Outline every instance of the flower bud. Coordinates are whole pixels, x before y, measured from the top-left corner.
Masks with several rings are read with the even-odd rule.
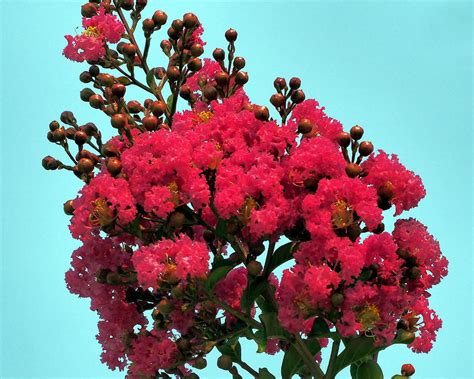
[[[388,181],[381,186],[377,189],[377,194],[383,199],[388,201],[392,199],[394,194],[394,187],[392,183]]]
[[[183,226],[186,221],[186,217],[182,212],[176,211],[171,214],[168,221],[168,225],[173,228],[179,228]]]
[[[90,97],[94,95],[95,94],[94,91],[88,88],[85,88],[80,91],[80,99],[85,102],[89,102]]]
[[[225,32],[225,37],[227,41],[231,43],[236,41],[238,35],[237,31],[231,28]]]
[[[284,96],[280,93],[276,93],[278,94],[273,94],[270,99],[271,104],[277,108],[281,107],[285,105],[285,96]]]
[[[120,159],[116,157],[111,157],[106,160],[106,165],[107,169],[111,175],[115,177],[115,176],[119,175],[122,169],[122,165]]]
[[[216,88],[211,85],[206,85],[203,90],[203,95],[209,102],[217,99],[218,95]]]
[[[133,9],[134,1],[132,0],[122,0],[120,3],[120,7],[124,9],[125,10],[129,11]]]
[[[88,72],[90,71],[85,71],[80,74],[79,78],[82,83],[88,83],[92,81],[92,75]]]
[[[305,99],[305,93],[301,90],[297,90],[291,94],[291,99],[295,104],[298,104],[304,101]]]
[[[91,65],[89,69],[89,73],[90,73],[92,77],[96,77],[100,72],[100,70],[98,66],[94,65]]]
[[[90,104],[92,108],[99,109],[104,105],[104,100],[101,95],[95,94],[89,98],[89,104]]]
[[[167,31],[168,37],[172,40],[176,40],[180,37],[181,33],[173,28],[174,27],[169,27]]]
[[[357,125],[355,126],[353,126],[350,130],[350,134],[352,138],[352,139],[356,140],[356,141],[361,139],[364,133],[364,132],[363,128]]]
[[[117,83],[113,85],[111,89],[113,95],[119,98],[121,98],[125,95],[126,91],[126,87],[123,84]]]
[[[261,263],[255,260],[252,261],[247,264],[247,270],[249,275],[254,277],[258,276],[261,272],[263,268]]]
[[[66,138],[71,140],[75,140],[74,139],[76,133],[76,129],[72,127],[68,127],[70,128],[67,128],[65,132],[66,132]]]
[[[377,200],[377,204],[379,208],[383,210],[387,210],[390,209],[392,204],[391,205],[390,200],[387,199],[380,196],[379,196]]]
[[[120,155],[119,154],[119,152],[117,148],[111,144],[109,143],[105,143],[107,144],[102,145],[101,152],[104,156],[108,157],[112,157]]]
[[[162,299],[158,304],[157,307],[160,312],[165,315],[170,313],[173,309],[174,308],[170,301],[166,299]]]
[[[128,43],[129,44],[125,44],[122,49],[124,54],[130,57],[132,57],[136,54],[137,50],[136,46],[134,44]]]
[[[257,119],[261,121],[267,121],[269,118],[269,111],[267,107],[263,106],[255,106],[254,109],[254,114],[256,118]]]
[[[88,136],[92,136],[96,134],[98,132],[98,128],[97,127],[94,123],[90,122],[82,126],[81,125],[81,130],[83,130]]]
[[[202,62],[200,58],[193,58],[188,64],[188,68],[193,72],[200,70],[202,67]]]
[[[172,45],[169,40],[162,40],[160,44],[161,49],[162,49],[165,54],[169,54],[170,51],[172,47]]]
[[[415,338],[415,333],[405,330],[401,329],[397,331],[397,340],[401,343],[405,344],[409,344],[413,342]]]
[[[236,57],[234,60],[233,64],[235,69],[238,70],[240,70],[245,67],[246,62],[244,58],[242,57]]]
[[[51,132],[52,130],[52,132],[58,129],[59,129],[60,125],[57,121],[52,121],[51,123],[50,121],[49,128]]]
[[[127,107],[129,112],[133,114],[139,113],[142,109],[141,103],[135,100],[132,100],[127,103]]]
[[[50,156],[47,156],[43,158],[42,163],[43,168],[47,170],[56,170],[59,166],[59,164],[60,162],[54,158]]]
[[[277,91],[279,91],[284,90],[287,86],[285,78],[279,77],[274,80],[274,86]]]
[[[90,18],[96,15],[98,10],[98,6],[96,4],[89,2],[81,6],[81,15],[86,18]]]
[[[171,26],[175,31],[180,32],[183,28],[183,21],[179,19],[174,19],[171,25]]]
[[[215,60],[219,62],[219,61],[223,61],[225,58],[225,54],[224,50],[220,48],[216,48],[213,52],[213,56]]]
[[[167,70],[167,75],[169,80],[171,81],[175,81],[179,79],[181,74],[179,68],[175,66],[169,66]]]
[[[167,106],[166,105],[163,101],[155,101],[151,103],[150,108],[151,111],[154,115],[158,117],[164,114],[166,110]]]
[[[291,89],[296,90],[300,88],[301,84],[301,79],[300,79],[297,77],[293,77],[292,79],[291,77],[289,84]]]
[[[343,303],[344,301],[344,296],[340,293],[334,293],[331,297],[331,301],[332,305],[336,308],[340,307]]]
[[[97,76],[97,80],[101,85],[106,87],[110,87],[115,83],[115,79],[112,75],[108,74],[104,74],[102,73],[98,75]]]
[[[165,12],[158,10],[156,11],[155,11],[152,17],[153,20],[156,26],[163,26],[167,21],[167,15]]]
[[[142,123],[146,130],[151,131],[156,130],[157,127],[159,122],[158,123],[158,118],[155,116],[147,116],[142,119]]]
[[[60,129],[56,129],[53,133],[52,131],[52,137],[53,141],[58,142],[60,142],[64,140],[65,138],[65,129],[63,128],[58,128]]]
[[[88,138],[87,134],[83,131],[78,131],[75,133],[74,140],[77,145],[82,145],[86,143],[88,139]]]
[[[409,364],[404,364],[403,366],[402,364],[401,371],[402,375],[409,376],[410,376],[414,375],[415,371],[415,369],[413,365]]]
[[[123,114],[119,113],[121,114],[114,114],[111,118],[111,126],[117,129],[123,129],[127,124],[127,116]]]
[[[152,33],[155,27],[155,22],[150,18],[146,18],[142,23],[142,28],[145,33]]]
[[[73,215],[74,211],[73,202],[73,200],[67,200],[63,205],[63,209],[65,214],[68,215]]]
[[[191,98],[192,92],[190,87],[186,84],[185,84],[181,86],[179,94],[183,99],[188,100]]]
[[[362,171],[361,167],[357,164],[353,163],[348,163],[345,170],[347,175],[351,178],[355,178],[355,177],[359,176]]]
[[[297,131],[302,134],[304,135],[309,133],[311,132],[313,128],[313,124],[309,119],[303,118],[301,119],[300,119],[298,123],[298,127]]]
[[[367,141],[364,141],[360,143],[359,148],[359,152],[361,156],[368,156],[373,152],[374,148],[373,144],[371,142]]]
[[[92,172],[94,168],[94,164],[90,159],[86,158],[83,158],[79,160],[77,166],[78,169],[81,174],[88,174]]]
[[[228,84],[229,76],[226,72],[223,71],[220,71],[215,74],[215,80],[217,84],[221,87],[223,87]]]
[[[202,55],[204,51],[203,45],[199,43],[195,43],[191,46],[190,51],[192,56],[197,57],[198,57]]]
[[[408,321],[404,319],[400,319],[397,324],[397,329],[399,329],[408,330],[410,326]]]
[[[248,82],[249,78],[247,73],[246,72],[238,71],[235,77],[235,83],[241,86],[242,86]]]
[[[229,370],[231,367],[232,369],[233,362],[232,364],[232,359],[230,356],[226,355],[222,355],[218,358],[217,363],[217,365],[220,369],[225,370]]]
[[[199,21],[197,16],[195,14],[191,13],[186,13],[183,17],[183,24],[185,28],[190,29],[195,27],[199,25]]]
[[[73,113],[69,111],[65,111],[61,113],[60,120],[64,123],[69,125],[73,125],[76,124],[76,118],[75,118]]]
[[[136,0],[136,7],[137,11],[141,12],[147,5],[148,1],[149,0]]]
[[[347,148],[350,144],[351,140],[350,134],[346,132],[340,132],[337,138],[337,143],[338,141],[339,146]]]
[[[197,357],[191,365],[197,369],[204,369],[207,365],[207,361],[202,357]]]

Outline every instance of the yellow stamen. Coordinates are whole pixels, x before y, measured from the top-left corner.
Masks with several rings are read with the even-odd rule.
[[[88,26],[83,33],[83,35],[90,37],[96,37],[96,38],[100,36],[100,34],[98,28],[94,26]]]
[[[367,304],[357,315],[357,321],[361,324],[364,331],[370,330],[375,327],[380,320],[380,315],[379,310],[376,305],[372,304]]]
[[[338,200],[337,202],[333,204],[332,209],[333,207],[332,222],[336,228],[346,228],[353,223],[354,220],[353,215],[353,211],[346,201],[342,200]]]
[[[114,223],[115,217],[115,213],[113,209],[109,207],[105,199],[98,199],[94,201],[93,200],[92,204],[94,208],[89,216],[89,221],[92,226],[97,227],[105,227],[110,225]]]

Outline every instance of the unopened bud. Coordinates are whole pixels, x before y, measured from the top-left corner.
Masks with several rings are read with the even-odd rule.
[[[263,106],[258,106],[254,107],[254,114],[257,119],[261,121],[267,121],[269,118],[269,111],[267,107]]]

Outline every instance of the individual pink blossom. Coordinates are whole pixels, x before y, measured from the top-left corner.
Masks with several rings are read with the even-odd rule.
[[[122,23],[114,15],[106,13],[104,8],[100,7],[96,15],[90,18],[83,18],[83,25],[84,31],[82,35],[72,36],[67,34],[65,37],[68,43],[63,52],[67,59],[79,62],[87,60],[95,61],[106,55],[106,47],[107,43],[115,43],[119,41],[125,29]]]
[[[337,137],[342,130],[342,124],[338,121],[326,115],[324,111],[324,107],[320,107],[318,101],[311,99],[310,100],[306,100],[296,106],[292,113],[292,116],[288,124],[296,130],[299,121],[304,118],[309,120],[313,125],[313,130],[307,136],[322,136],[336,142]]]
[[[446,276],[448,272],[447,268],[448,264],[447,260],[441,253],[439,244],[427,230],[427,227],[415,219],[411,218],[406,220],[402,219],[397,221],[393,232],[394,239],[399,248],[408,253],[408,255],[414,258],[415,262],[421,273],[420,281],[423,283],[423,288],[428,289],[440,282],[442,278]]]
[[[104,171],[92,179],[88,185],[83,187],[78,198],[73,201],[74,214],[71,220],[70,230],[74,238],[84,240],[88,238],[92,235],[97,235],[101,230],[110,229],[114,229],[116,224],[124,227],[134,220],[137,212],[135,199],[130,192],[128,182],[122,178],[113,178],[108,172]]]
[[[173,280],[176,279],[185,281],[188,278],[202,278],[206,276],[209,268],[209,253],[207,245],[203,242],[192,240],[186,235],[183,234],[174,241],[170,240],[162,240],[152,245],[142,247],[135,252],[132,258],[133,263],[138,275],[138,279],[144,288],[159,288],[159,281]]]
[[[363,178],[363,182],[373,186],[380,191],[384,189],[392,193],[390,201],[395,205],[396,209],[395,215],[399,215],[403,211],[416,207],[420,200],[425,196],[426,192],[420,177],[411,171],[407,170],[399,161],[397,155],[388,156],[384,151],[380,151],[377,155],[370,156],[369,159],[362,164],[363,169],[368,175]]]
[[[177,363],[179,352],[175,342],[171,340],[171,335],[162,331],[154,331],[145,335],[140,335],[132,342],[131,351],[128,355],[131,362],[129,369],[129,374],[137,378],[147,376],[155,376],[158,369],[168,369]]]

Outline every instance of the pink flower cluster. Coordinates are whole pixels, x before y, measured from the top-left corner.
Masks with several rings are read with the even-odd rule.
[[[63,52],[66,58],[78,62],[82,62],[86,60],[95,61],[103,57],[106,53],[106,47],[107,43],[117,43],[121,38],[125,30],[123,24],[118,20],[116,16],[106,12],[104,7],[100,7],[95,15],[90,18],[83,18],[82,24],[85,31],[80,35],[73,36],[68,34],[65,37],[68,43]]]
[[[231,97],[209,101],[199,98],[191,109],[174,114],[171,127],[149,128],[132,127],[132,119],[140,124],[138,115],[123,114],[128,121],[106,145],[113,148],[111,155],[97,158],[101,171],[92,173],[72,204],[71,234],[84,244],[73,253],[71,270],[65,276],[71,292],[91,299],[91,308],[100,315],[98,340],[103,346],[102,360],[112,369],[128,369],[129,378],[155,377],[161,369],[178,376],[189,372],[185,364],[194,365],[213,348],[222,334],[231,334],[243,319],[256,317],[258,302],[247,307],[243,305],[251,285],[261,280],[268,284],[265,296],[275,296],[272,305],[280,324],[290,333],[309,334],[315,320],[324,320],[328,327],[345,337],[364,335],[373,337],[378,345],[388,345],[402,332],[415,336],[410,346],[416,352],[428,352],[431,348],[442,322],[429,306],[429,289],[447,275],[447,260],[442,256],[439,245],[423,224],[413,218],[396,220],[392,232],[385,231],[384,212],[394,206],[396,216],[415,207],[426,194],[421,179],[402,165],[396,156],[358,149],[360,136],[345,134],[340,122],[328,116],[316,100],[307,100],[295,103],[287,120],[280,123],[270,118],[256,117],[256,107],[240,87]],[[101,6],[93,17],[83,19],[84,35],[67,37],[66,57],[75,61],[96,60],[104,56],[108,43],[118,42],[124,31],[123,24]],[[280,282],[269,269],[270,258],[263,269],[256,261],[268,245],[272,245],[286,238],[294,245],[291,268],[284,270]],[[204,83],[215,85],[215,76],[223,67],[218,63],[206,59],[203,68],[188,78],[187,84],[194,95],[202,92]],[[281,346],[278,337],[267,340],[266,351],[274,354]],[[200,27],[191,36],[196,43],[203,44]],[[140,108],[150,114],[148,99]],[[112,171],[109,166],[111,156],[118,165]],[[310,125],[310,130],[300,131],[301,124]]]

